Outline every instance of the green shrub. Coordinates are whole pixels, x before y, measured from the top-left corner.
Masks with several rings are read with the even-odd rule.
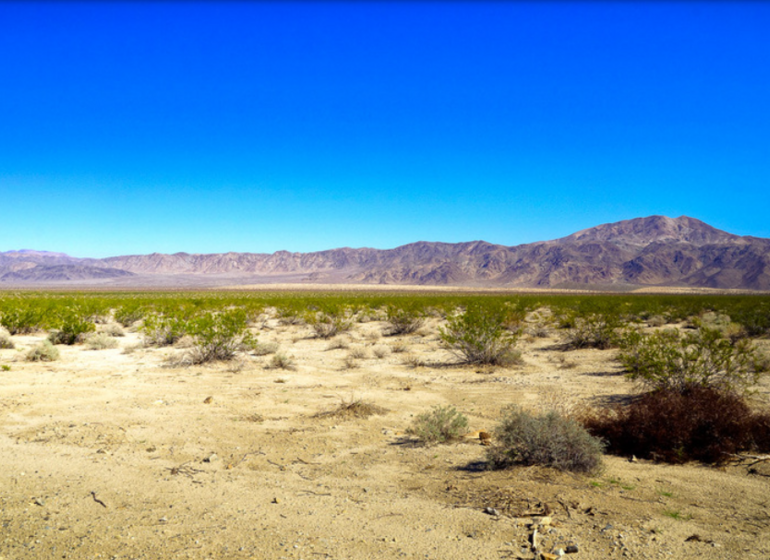
[[[306,315],[305,321],[311,325],[317,337],[327,339],[335,336],[340,333],[349,331],[352,327],[352,320],[345,316],[344,312],[311,312]]]
[[[52,343],[70,345],[83,341],[88,333],[95,331],[95,325],[93,321],[84,314],[84,312],[76,308],[68,308],[60,311],[52,323],[54,327],[50,333],[48,338]]]
[[[693,386],[684,391],[661,389],[645,394],[629,405],[598,411],[584,418],[583,423],[591,433],[606,440],[610,453],[626,456],[635,456],[673,463],[681,463],[692,460],[718,464],[729,460],[731,454],[750,449],[762,452],[770,452],[770,415],[753,413],[741,395],[725,392],[713,387]]]
[[[0,314],[0,325],[8,330],[11,335],[35,333],[40,330],[44,322],[44,310],[42,306],[27,302],[16,300],[5,303]]]
[[[568,471],[589,473],[594,472],[600,467],[603,445],[600,440],[592,436],[576,421],[553,412],[538,416],[526,412],[515,406],[509,406],[504,412],[502,420],[495,432],[494,444],[487,449],[488,461],[493,468],[505,468],[514,464],[529,465],[540,465]]]
[[[27,361],[54,361],[59,359],[59,350],[54,346],[50,340],[45,339],[26,353],[25,357]]]
[[[386,320],[388,324],[387,334],[392,336],[399,335],[410,334],[418,330],[424,323],[424,318],[420,312],[415,308],[410,306],[403,306],[389,305],[386,309]]]
[[[464,313],[451,316],[448,320],[446,328],[439,328],[439,335],[443,344],[465,362],[473,364],[504,365],[510,365],[520,361],[520,354],[513,349],[518,335],[505,328],[508,314],[506,309],[491,306],[475,305],[470,305]]]
[[[181,317],[152,314],[145,317],[144,324],[141,329],[144,336],[145,344],[155,346],[170,346],[174,344],[187,334],[187,321]]]
[[[617,336],[616,332],[620,325],[620,319],[614,315],[591,314],[584,317],[577,317],[573,320],[571,329],[569,328],[566,338],[566,343],[568,347],[576,349],[587,348],[608,349],[617,345]]]
[[[139,304],[127,304],[120,307],[114,311],[114,318],[116,322],[126,328],[143,319],[147,313],[145,308]]]
[[[430,411],[419,415],[414,421],[411,427],[407,428],[407,433],[416,436],[424,445],[431,445],[458,440],[468,432],[468,423],[467,418],[452,406],[436,406]]]
[[[750,340],[742,339],[734,343],[724,338],[718,330],[703,327],[694,332],[685,333],[675,330],[661,330],[647,335],[637,331],[627,331],[620,339],[621,351],[617,358],[627,370],[629,378],[640,382],[653,390],[669,390],[684,392],[695,386],[715,388],[726,391],[744,390],[756,384],[766,365]]]
[[[190,353],[190,359],[193,364],[200,364],[213,361],[225,361],[233,359],[238,351],[254,348],[255,340],[248,328],[246,311],[240,309],[219,312],[218,313],[206,312],[190,320],[187,325],[187,333],[193,337],[193,346]]]

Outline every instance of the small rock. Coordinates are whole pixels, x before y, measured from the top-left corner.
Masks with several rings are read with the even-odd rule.
[[[499,516],[499,512],[497,509],[490,507],[485,507],[483,511],[487,514],[495,516]]]
[[[278,497],[274,497],[272,501],[273,504],[277,504],[281,503],[281,501]]]
[[[565,553],[564,549],[560,548],[559,548],[552,551],[552,554],[555,554],[557,557],[561,557],[565,555]]]
[[[33,501],[34,504],[41,507],[45,505],[45,501],[41,498],[35,498]]]
[[[532,518],[532,525],[549,526],[552,524],[552,517],[548,516],[545,516],[541,517],[536,517]]]
[[[213,396],[209,396],[205,398],[203,402],[205,404],[211,404],[213,401]]]
[[[543,560],[558,560],[559,557],[555,554],[547,553],[544,552],[540,554],[540,558]]]
[[[166,523],[168,520],[169,519],[165,516],[164,516],[159,519],[160,524],[161,523]]]
[[[638,462],[638,461],[635,455],[633,455],[629,458],[629,462],[634,463]]]
[[[218,457],[215,453],[212,453],[212,454],[204,459],[203,462],[210,463],[212,463],[218,461],[219,458]]]
[[[565,551],[567,554],[571,554],[578,553],[579,549],[577,545],[570,545],[566,547]]]

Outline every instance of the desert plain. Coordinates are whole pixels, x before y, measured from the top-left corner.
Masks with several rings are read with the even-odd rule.
[[[621,403],[641,389],[626,379],[613,350],[565,350],[558,329],[523,335],[517,343],[524,363],[509,367],[480,367],[460,364],[439,338],[440,318],[432,317],[415,333],[389,337],[383,318],[371,317],[332,339],[318,338],[307,324],[286,324],[268,312],[253,329],[260,344],[276,347],[290,368],[276,367],[273,353],[246,352],[231,361],[199,365],[181,365],[187,347],[147,347],[139,330],[127,327],[116,348],[93,350],[86,345],[58,346],[61,356],[54,362],[27,362],[23,356],[48,333],[12,336],[16,348],[0,350],[0,549],[1,559],[330,559],[532,559],[535,528],[538,552],[576,559],[767,559],[770,555],[770,463],[737,459],[719,468],[700,464],[670,465],[606,455],[600,473],[574,474],[536,466],[489,471],[479,431],[493,432],[504,407],[515,403],[535,413]],[[421,446],[407,431],[415,418],[437,405],[452,405],[469,418],[470,432],[462,441],[436,446]],[[770,406],[770,384],[766,377],[752,399],[759,408]],[[375,414],[355,415],[359,408]]]

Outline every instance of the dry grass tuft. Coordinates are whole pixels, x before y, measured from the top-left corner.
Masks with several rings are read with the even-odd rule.
[[[360,399],[352,399],[348,401],[343,400],[338,407],[332,410],[318,413],[313,416],[315,418],[338,418],[342,419],[361,418],[367,418],[374,415],[381,415],[386,414],[388,410],[375,404],[364,401]]]

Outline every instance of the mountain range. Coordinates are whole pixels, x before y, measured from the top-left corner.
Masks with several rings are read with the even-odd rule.
[[[631,289],[644,286],[715,288],[719,289],[770,290],[770,239],[732,235],[691,217],[650,216],[596,226],[559,239],[512,246],[497,245],[481,241],[461,243],[418,242],[387,250],[342,248],[310,253],[275,252],[271,254],[249,253],[194,254],[185,253],[119,256],[100,259],[70,257],[66,254],[28,250],[0,252],[0,288],[49,286],[190,288],[273,283],[313,283],[378,284],[507,288],[580,288]]]

